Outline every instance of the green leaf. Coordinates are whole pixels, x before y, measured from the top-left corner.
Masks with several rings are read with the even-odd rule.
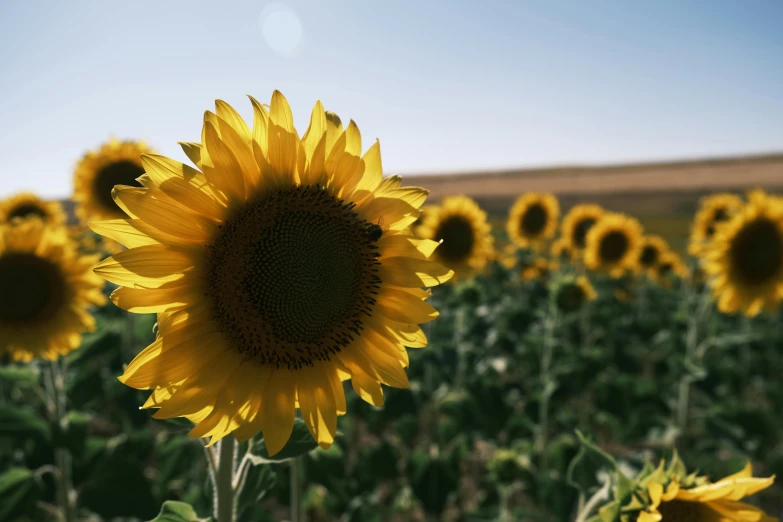
[[[10,405],[2,405],[0,408],[0,436],[4,436],[24,438],[35,438],[39,440],[50,440],[51,434],[49,423],[38,417],[30,408],[21,408]]]
[[[8,366],[6,367],[0,367],[0,381],[7,382],[17,386],[26,388],[36,386],[39,380],[39,373],[35,367],[29,366],[22,367],[14,366]]]
[[[32,471],[25,468],[14,467],[8,470],[0,476],[0,520],[9,521],[21,519],[25,519],[32,513],[41,494],[40,488]]]
[[[210,518],[203,519],[198,517],[193,507],[186,503],[174,501],[166,501],[162,506],[160,512],[157,517],[151,520],[150,522],[207,522],[213,520]]]
[[[311,435],[306,425],[302,419],[296,418],[294,424],[292,434],[285,446],[280,452],[270,457],[264,442],[262,433],[251,439],[250,447],[250,451],[253,456],[253,464],[260,464],[273,462],[276,463],[284,462],[307,454],[316,449],[318,445]]]

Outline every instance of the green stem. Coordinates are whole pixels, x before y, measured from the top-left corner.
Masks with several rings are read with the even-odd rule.
[[[457,372],[455,386],[457,390],[462,390],[465,384],[465,378],[467,369],[466,352],[463,340],[464,340],[465,320],[465,307],[460,307],[456,313],[456,322],[454,334],[455,342],[455,347],[457,351]]]
[[[291,522],[303,522],[301,506],[301,483],[299,459],[297,457],[291,461],[290,472],[290,498]]]
[[[233,435],[228,435],[219,442],[217,469],[215,476],[215,485],[216,497],[215,515],[218,522],[234,522],[235,517],[234,504],[234,495],[235,493],[233,485],[235,460],[236,458],[236,444]]]
[[[540,361],[540,376],[543,387],[541,391],[541,398],[539,402],[539,429],[537,434],[536,447],[540,455],[540,471],[546,471],[548,464],[548,458],[546,450],[549,428],[549,403],[554,390],[555,383],[551,370],[552,362],[554,354],[556,319],[556,313],[554,306],[550,306],[550,313],[544,320],[544,341]]]
[[[59,472],[56,476],[56,485],[58,502],[65,522],[75,522],[75,508],[72,495],[73,489],[71,471],[72,473],[72,459],[68,448],[55,448],[55,461]],[[51,361],[46,372],[49,382],[47,389],[50,393],[53,406],[55,420],[61,429],[66,429],[66,414],[67,406],[63,379],[58,361]]]

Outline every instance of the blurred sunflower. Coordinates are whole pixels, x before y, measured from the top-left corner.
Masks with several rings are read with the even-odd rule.
[[[709,247],[704,253],[704,270],[711,278],[710,282],[720,310],[725,313],[732,313],[742,308],[747,316],[754,316],[764,309],[775,309],[783,296],[783,202],[760,191],[754,191],[749,196],[747,205],[728,222],[719,228]]]
[[[102,293],[103,281],[90,270],[98,260],[97,256],[77,256],[67,241],[64,229],[48,227],[39,219],[27,219],[14,226],[0,226],[0,288],[2,292],[0,299],[0,337],[3,347],[13,360],[27,362],[37,357],[52,360],[79,347],[81,340],[81,332],[95,329],[95,320],[88,312],[89,306],[102,304],[106,301]]]
[[[702,199],[699,210],[694,217],[688,248],[688,252],[695,257],[703,253],[719,228],[724,224],[734,215],[741,210],[744,204],[741,198],[732,194],[717,194]]]
[[[38,218],[47,225],[55,226],[60,226],[64,224],[66,220],[66,216],[59,202],[53,201],[45,201],[34,194],[27,192],[23,192],[0,201],[0,224],[10,223],[12,221],[34,217]]]
[[[555,304],[560,311],[566,313],[574,312],[582,308],[586,302],[595,300],[597,295],[594,288],[587,278],[583,276],[571,276],[558,282],[554,294]]]
[[[562,238],[566,240],[573,255],[577,256],[581,255],[586,246],[587,233],[604,214],[605,212],[600,206],[592,204],[581,204],[575,206],[567,213],[562,222],[561,229]]]
[[[701,480],[701,485],[685,489],[675,477],[665,485],[651,480],[647,485],[647,492],[649,496],[649,506],[638,514],[637,522],[676,522],[680,521],[695,522],[777,522],[778,518],[769,516],[761,509],[739,501],[771,486],[774,482],[774,477],[764,478],[753,478],[751,465],[747,464],[744,469],[737,473],[726,477],[715,483],[711,483]]]
[[[669,245],[662,237],[655,235],[644,235],[641,240],[641,246],[639,250],[639,255],[637,265],[640,270],[650,271],[656,268],[660,262],[663,254],[669,250]]]
[[[572,259],[572,254],[571,249],[569,241],[566,238],[562,237],[557,239],[551,244],[550,251],[553,257],[557,259]]]
[[[634,270],[639,257],[639,250],[641,246],[642,228],[638,221],[625,215],[612,213],[604,215],[587,233],[585,253],[585,264],[588,268],[607,272],[613,277],[620,277],[626,270]]]
[[[512,242],[521,247],[537,247],[543,241],[553,236],[557,228],[559,215],[559,203],[555,196],[549,193],[537,193],[532,192],[521,195],[515,202],[510,211],[506,227],[508,235]]]
[[[537,257],[527,262],[521,264],[520,277],[524,280],[533,280],[535,279],[544,280],[548,278],[550,274],[559,268],[559,263],[556,261],[549,260],[543,257]]]
[[[684,279],[688,277],[689,273],[688,269],[681,257],[675,252],[668,250],[661,254],[657,265],[651,269],[651,273],[654,279],[665,286],[669,286],[673,278]]]
[[[437,260],[455,271],[456,275],[469,275],[483,268],[494,256],[493,239],[490,226],[487,221],[486,214],[472,199],[464,196],[445,197],[440,205],[427,212],[422,223],[418,229],[418,233],[421,237],[443,242],[435,253]]]
[[[360,131],[352,121],[344,130],[340,119],[316,102],[307,131],[300,138],[294,127],[291,109],[281,93],[274,91],[269,109],[251,97],[254,119],[252,130],[229,104],[216,100],[216,112],[205,112],[201,143],[182,143],[183,149],[199,170],[158,155],[144,155],[143,188],[116,187],[114,198],[131,218],[91,224],[95,231],[118,241],[130,249],[100,263],[95,271],[120,286],[111,296],[116,305],[136,313],[158,313],[159,338],[132,361],[119,380],[134,388],[154,390],[143,407],[158,408],[155,418],[187,417],[196,424],[189,434],[216,441],[232,433],[242,442],[262,430],[269,454],[279,453],[291,435],[297,407],[318,445],[329,447],[335,438],[337,416],[347,412],[341,381],[350,379],[354,389],[367,403],[383,405],[382,384],[408,388],[406,347],[424,347],[427,341],[418,324],[434,319],[439,313],[424,300],[431,294],[421,288],[446,282],[454,273],[429,259],[439,243],[412,235],[410,229],[428,192],[420,188],[402,188],[399,176],[383,178],[379,142],[375,142],[363,156]]]
[[[140,157],[141,154],[149,154],[153,152],[143,141],[121,141],[112,139],[96,150],[88,151],[78,163],[74,173],[74,190],[73,199],[76,204],[76,214],[85,226],[92,221],[125,218],[125,214],[112,197],[113,188],[117,185],[141,187],[137,179],[145,173]]]

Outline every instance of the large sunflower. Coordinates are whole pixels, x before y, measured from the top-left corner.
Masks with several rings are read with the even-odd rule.
[[[435,253],[437,260],[455,271],[458,275],[468,275],[482,269],[493,256],[493,239],[490,226],[485,213],[473,199],[463,196],[446,197],[439,206],[433,208],[425,214],[424,219],[417,232],[421,237],[443,242]]]
[[[60,204],[55,201],[45,201],[34,194],[27,192],[22,192],[0,201],[0,224],[9,223],[13,221],[34,217],[38,218],[48,225],[55,226],[60,226],[64,224],[66,220],[66,216]]]
[[[81,342],[81,332],[94,329],[95,320],[88,312],[89,306],[102,304],[106,301],[102,293],[103,281],[91,271],[98,257],[77,256],[68,242],[63,228],[46,227],[40,219],[27,219],[14,226],[0,226],[0,338],[0,351],[5,351],[13,360],[26,362],[38,357],[52,360],[77,348]]]
[[[783,296],[783,203],[780,199],[768,196],[761,191],[750,193],[748,204],[728,222],[719,228],[712,242],[704,253],[705,271],[711,278],[710,282],[720,310],[726,313],[731,313],[741,309],[749,316],[757,315],[762,309],[775,309]]]
[[[402,188],[397,175],[383,179],[379,142],[375,142],[363,156],[360,132],[352,121],[344,130],[338,117],[315,104],[308,130],[299,138],[287,100],[275,90],[268,108],[251,97],[255,117],[252,130],[226,102],[216,100],[216,112],[205,112],[201,143],[182,143],[183,149],[199,170],[158,155],[144,155],[143,188],[117,187],[114,198],[131,218],[93,223],[94,230],[129,247],[96,267],[96,271],[121,287],[111,295],[115,304],[134,313],[159,313],[159,338],[132,361],[120,379],[133,388],[154,390],[144,407],[158,408],[155,418],[187,417],[197,424],[189,434],[218,440],[231,433],[245,441],[261,429],[270,455],[279,452],[290,437],[297,407],[316,441],[325,448],[334,441],[337,417],[347,410],[341,381],[351,379],[354,390],[369,404],[383,405],[382,385],[408,387],[406,347],[425,347],[426,339],[418,324],[433,320],[439,313],[424,301],[430,294],[421,288],[448,281],[453,272],[429,259],[439,244],[409,233],[427,193],[423,188]]]
[[[575,206],[567,213],[562,222],[561,229],[562,238],[568,242],[572,255],[579,256],[585,248],[586,244],[587,233],[604,214],[605,212],[600,206],[592,204],[581,204]]]
[[[559,215],[559,203],[555,196],[549,193],[538,193],[532,192],[521,195],[515,202],[510,211],[506,227],[510,240],[521,247],[537,247],[543,241],[553,236],[557,228]]]
[[[656,268],[661,261],[661,257],[669,250],[669,246],[665,239],[656,235],[646,235],[641,238],[641,243],[637,265],[640,270],[648,271],[648,273]]]
[[[690,254],[696,256],[701,255],[715,236],[716,231],[743,207],[743,202],[741,198],[732,194],[715,194],[701,200],[700,208],[694,217],[688,248]]]
[[[112,139],[95,150],[87,152],[77,165],[74,174],[74,190],[73,199],[76,204],[76,214],[85,226],[91,221],[124,218],[125,214],[112,197],[112,190],[117,185],[141,187],[137,179],[145,173],[140,157],[141,154],[149,154],[153,152],[143,141],[121,141]]]
[[[588,268],[607,272],[614,277],[618,277],[628,270],[634,270],[639,257],[639,250],[641,246],[642,228],[636,219],[625,215],[612,213],[605,215],[588,231],[584,256],[585,264]]]
[[[778,522],[778,518],[769,516],[761,509],[739,501],[744,498],[769,487],[774,483],[774,477],[764,478],[753,478],[751,465],[749,463],[740,472],[726,477],[715,483],[706,483],[687,489],[683,488],[675,478],[665,486],[653,480],[647,486],[651,505],[637,516],[636,522]]]

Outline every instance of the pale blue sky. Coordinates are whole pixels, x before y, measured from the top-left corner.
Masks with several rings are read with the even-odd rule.
[[[28,188],[53,198],[70,195],[72,167],[85,150],[112,136],[144,139],[163,153],[184,160],[176,141],[198,140],[203,112],[219,97],[250,114],[246,92],[265,100],[279,88],[291,102],[298,128],[303,132],[314,100],[359,125],[367,145],[380,138],[387,173],[451,172],[481,169],[585,163],[589,164],[783,151],[783,5],[780,0],[602,0],[476,1],[282,1],[271,7],[264,1],[143,0],[139,1],[3,0],[0,4],[0,140],[0,197]],[[298,17],[303,38],[294,52],[274,52],[295,40],[298,29],[290,13]]]

